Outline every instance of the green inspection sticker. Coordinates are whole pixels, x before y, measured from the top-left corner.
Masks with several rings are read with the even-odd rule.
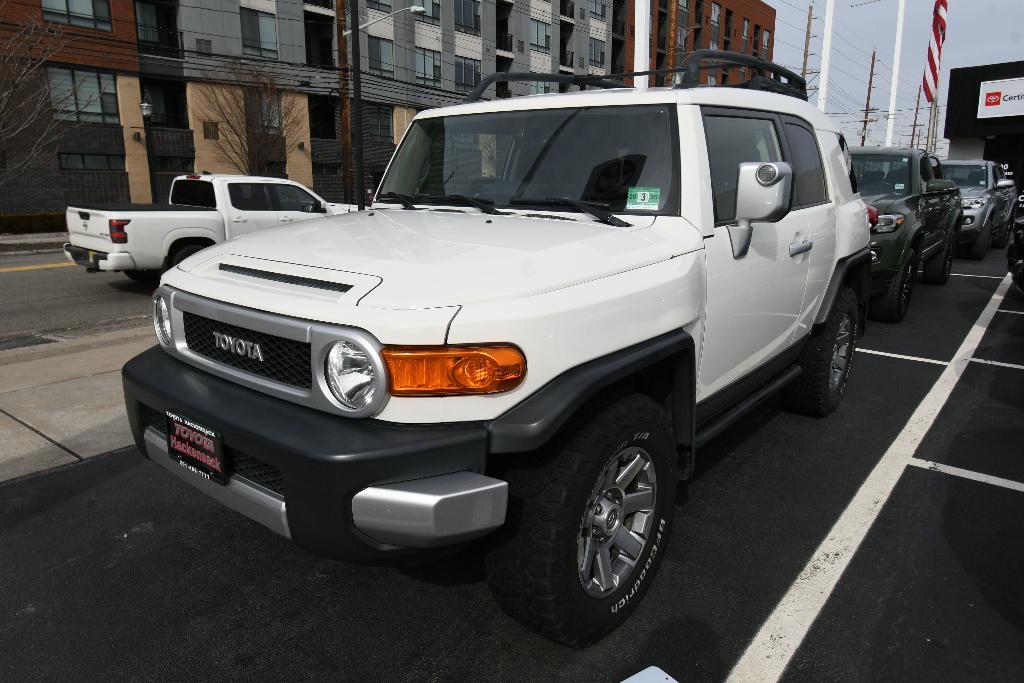
[[[637,210],[658,211],[660,203],[660,188],[652,187],[630,187],[628,189],[626,210]]]

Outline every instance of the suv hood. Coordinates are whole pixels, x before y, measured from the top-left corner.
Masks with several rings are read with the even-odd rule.
[[[605,226],[582,214],[486,215],[473,211],[384,209],[335,216],[246,235],[203,251],[178,267],[192,273],[190,290],[209,289],[194,279],[216,278],[220,262],[263,264],[269,272],[297,274],[325,273],[323,279],[351,284],[359,306],[398,309],[430,308],[534,295],[644,266],[702,246],[697,232],[688,230],[652,231],[655,217],[627,216],[632,228]]]

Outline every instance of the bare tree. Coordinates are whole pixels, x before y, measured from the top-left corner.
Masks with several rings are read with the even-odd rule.
[[[19,175],[22,169],[33,162],[65,132],[66,126],[54,114],[54,109],[61,109],[60,103],[52,100],[46,72],[46,63],[69,44],[64,33],[59,27],[50,27],[32,18],[16,23],[0,22],[0,187]],[[0,17],[4,16],[10,0],[0,0]]]
[[[282,175],[288,152],[298,143],[297,134],[303,113],[296,97],[283,89],[274,75],[245,60],[236,60],[215,75],[224,85],[209,83],[197,109],[203,120],[217,124],[218,131],[214,142],[225,162],[239,172],[248,175]]]

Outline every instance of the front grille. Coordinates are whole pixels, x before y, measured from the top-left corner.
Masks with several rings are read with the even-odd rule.
[[[258,376],[309,391],[312,386],[310,363],[311,348],[309,343],[296,341],[219,322],[184,311],[183,317],[186,345],[195,353],[209,359]],[[214,332],[248,341],[259,346],[263,361],[220,348],[216,344]]]
[[[234,475],[246,480],[280,496],[284,497],[284,482],[280,470],[274,466],[236,450],[224,446]],[[145,405],[140,405],[140,418],[143,429],[153,428],[162,436],[166,437],[166,415]]]

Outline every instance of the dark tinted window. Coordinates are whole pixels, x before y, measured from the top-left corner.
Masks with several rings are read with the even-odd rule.
[[[946,178],[953,181],[958,187],[965,188],[970,188],[987,187],[987,170],[985,165],[952,164],[943,167]]]
[[[268,211],[275,210],[268,192],[269,186],[264,184],[240,183],[230,183],[228,187],[230,200],[233,207],[240,210],[257,211]]]
[[[943,175],[941,166],[937,159],[933,157],[929,157],[929,162],[931,166],[932,171],[932,175],[934,179],[943,179]]]
[[[909,157],[893,154],[874,154],[857,152],[853,154],[852,160],[854,176],[856,176],[861,194],[865,196],[887,195],[904,196],[911,192],[911,170]]]
[[[778,135],[773,121],[768,119],[709,116],[704,120],[708,148],[716,221],[732,220],[735,216],[736,194],[739,164],[749,162],[782,161]]]
[[[199,180],[176,180],[173,185],[170,200],[171,204],[216,208],[216,202],[214,188],[211,182]]]
[[[813,133],[803,126],[796,124],[786,123],[786,131],[792,157],[791,161],[794,173],[794,207],[806,206],[823,202],[827,199],[824,174],[817,142]]]
[[[310,204],[319,205],[319,201],[309,193],[297,187],[290,185],[274,185],[270,188],[276,193],[278,209],[282,211],[304,211]]]

